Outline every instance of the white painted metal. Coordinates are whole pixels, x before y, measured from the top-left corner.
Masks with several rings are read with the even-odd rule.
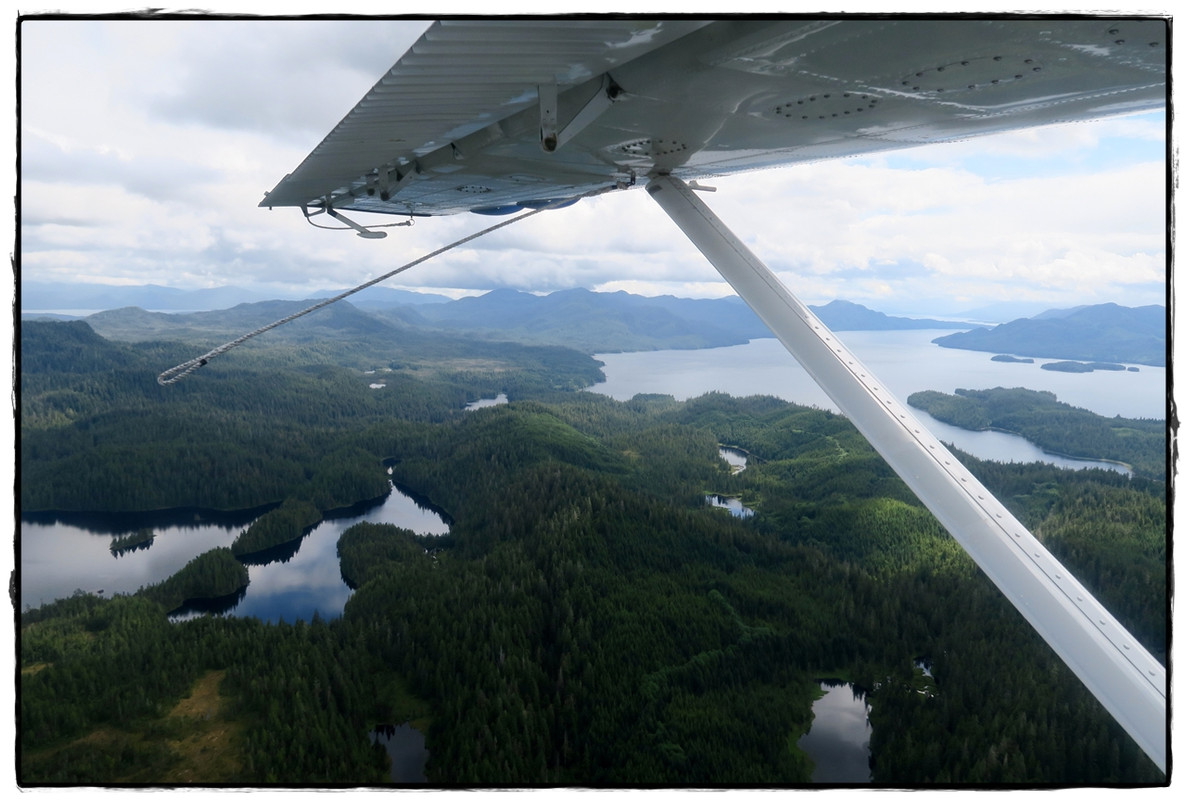
[[[670,177],[652,178],[646,190],[750,306],[1021,613],[1162,770],[1166,770],[1167,723],[1165,670],[986,488],[869,371],[680,180]]]
[[[550,81],[538,85],[537,90],[539,100],[540,122],[540,141],[542,149],[546,152],[553,152],[557,146],[557,99],[558,93],[556,83]]]
[[[859,19],[835,17],[707,20],[587,19],[455,20],[434,24],[295,170],[266,195],[262,207],[317,205],[328,195],[337,209],[403,214],[446,214],[580,194],[636,175],[671,174],[683,180],[959,139],[1000,131],[1160,107],[1166,96],[1167,23],[1160,19],[907,18]],[[556,127],[563,139],[554,151],[542,150],[537,86],[557,88]],[[402,175],[415,164],[417,176],[392,191],[387,202],[366,190],[378,175],[397,167]],[[608,79],[621,89],[613,104],[588,105]]]

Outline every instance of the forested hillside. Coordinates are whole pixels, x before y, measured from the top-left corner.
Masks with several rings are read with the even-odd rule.
[[[918,392],[907,398],[910,405],[923,409],[940,421],[970,430],[996,429],[1020,435],[1047,451],[1076,458],[1116,461],[1128,465],[1140,476],[1165,480],[1168,460],[1166,422],[1154,419],[1107,418],[1059,401],[1051,392],[999,387],[986,390],[957,389],[954,395],[931,391]]]
[[[808,781],[812,764],[795,744],[808,727],[819,678],[844,678],[866,689],[871,705],[873,778],[886,785],[1159,784],[1165,780],[842,416],[767,398],[641,396],[625,403],[573,389],[591,382],[597,363],[573,351],[437,339],[430,355],[408,350],[398,339],[260,343],[169,388],[154,383],[157,371],[193,355],[193,343],[111,343],[78,327],[44,322],[22,329],[21,509],[125,510],[188,506],[230,509],[286,501],[293,520],[371,495],[387,461],[396,480],[444,509],[453,520],[450,534],[432,540],[389,525],[357,525],[339,540],[342,575],[355,590],[340,618],[290,624],[217,616],[170,624],[165,616],[179,581],[130,596],[68,598],[21,614],[18,777],[23,784],[373,785],[386,779],[385,756],[366,739],[371,726],[412,721],[427,734],[429,782],[449,786],[795,785]],[[1166,663],[1166,486],[1143,477],[968,460],[971,469]],[[743,521],[705,504],[706,492],[739,497],[758,513]],[[717,452],[721,443],[748,451],[748,469],[732,474]],[[917,659],[930,663],[937,691],[930,697],[914,691]],[[469,414],[463,403],[502,391],[512,402]],[[210,557],[228,575],[228,552]]]
[[[990,328],[980,328],[948,335],[932,340],[940,346],[1045,358],[1070,359],[1094,362],[1118,362],[1164,366],[1167,358],[1167,316],[1165,307],[1152,305],[1133,308],[1107,303],[1074,309],[1062,315],[1047,314],[1017,320]]]

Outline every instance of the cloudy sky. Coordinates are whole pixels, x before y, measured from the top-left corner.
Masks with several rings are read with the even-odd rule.
[[[423,30],[425,22],[25,20],[20,27],[20,267],[23,281],[156,284],[186,288],[233,286],[285,296],[355,285],[492,222],[471,214],[422,220],[377,242],[315,229],[294,209],[260,210],[262,194],[296,166]],[[1033,301],[1059,307],[1111,301],[1129,306],[1166,302],[1166,121],[1160,112],[720,179],[705,200],[807,303],[822,303],[840,297],[891,313],[940,315],[999,301]],[[460,295],[502,287],[541,292],[573,287],[686,296],[721,296],[731,292],[646,194],[633,190],[538,216],[403,274],[388,285]]]

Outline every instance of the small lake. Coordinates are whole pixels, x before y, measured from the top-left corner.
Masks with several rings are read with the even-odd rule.
[[[397,726],[387,725],[378,727],[367,733],[371,742],[381,744],[387,752],[391,767],[390,775],[392,783],[399,784],[426,783],[425,766],[430,753],[425,746],[425,735],[408,723]]]
[[[730,497],[726,497],[714,494],[706,495],[706,503],[712,507],[727,510],[732,516],[740,518],[748,518],[754,515],[755,511],[743,505],[738,498]]]
[[[36,607],[79,591],[98,594],[133,593],[143,586],[167,579],[197,555],[219,546],[228,547],[255,517],[205,519],[200,511],[172,512],[177,516],[157,515],[148,525],[142,515],[23,515],[20,524],[20,608]],[[228,613],[238,616],[254,616],[268,621],[310,619],[315,612],[324,619],[340,616],[351,591],[342,580],[336,548],[338,539],[347,528],[359,522],[388,523],[431,536],[450,532],[444,518],[395,487],[378,502],[357,506],[324,519],[281,558],[268,563],[248,565],[250,583],[243,598]],[[151,546],[114,557],[108,548],[115,535],[134,531],[150,526],[156,534]]]
[[[483,398],[466,404],[465,410],[472,411],[480,409],[508,403],[508,398],[505,393],[501,393],[493,398]]]
[[[727,447],[719,447],[719,455],[729,466],[734,475],[746,469],[748,461],[747,454],[743,451],[735,448]]]
[[[977,389],[1020,387],[1053,392],[1060,401],[1110,417],[1167,419],[1166,368],[1139,366],[1137,372],[1097,371],[1090,373],[1064,373],[1041,369],[1041,365],[1056,359],[1036,359],[1033,364],[993,362],[993,353],[951,349],[932,344],[931,340],[952,331],[925,330],[921,331],[843,331],[837,335],[901,401],[915,391],[930,390],[952,393],[958,388]],[[587,389],[625,401],[640,393],[668,394],[683,401],[715,390],[737,396],[772,395],[794,403],[837,411],[837,407],[777,339],[755,339],[747,344],[721,348],[598,354],[607,380]],[[1066,458],[1046,453],[1020,436],[994,431],[971,432],[942,423],[916,409],[915,414],[939,439],[986,460],[1027,462],[1041,461],[1069,468],[1102,467],[1127,473],[1120,465]]]
[[[826,693],[812,704],[814,719],[808,732],[798,740],[797,746],[811,757],[815,765],[811,779],[813,783],[844,784],[870,783],[871,779],[869,706],[864,695],[848,683],[824,681],[819,686]]]

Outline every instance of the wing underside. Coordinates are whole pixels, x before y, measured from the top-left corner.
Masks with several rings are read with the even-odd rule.
[[[421,215],[508,209],[546,199],[574,196],[604,185],[644,182],[650,174],[669,174],[684,180],[966,138],[1005,130],[1149,109],[1165,103],[1166,23],[1147,19],[786,19],[706,21],[679,19],[456,20],[435,23],[292,173],[265,196],[262,207],[289,206]]]

